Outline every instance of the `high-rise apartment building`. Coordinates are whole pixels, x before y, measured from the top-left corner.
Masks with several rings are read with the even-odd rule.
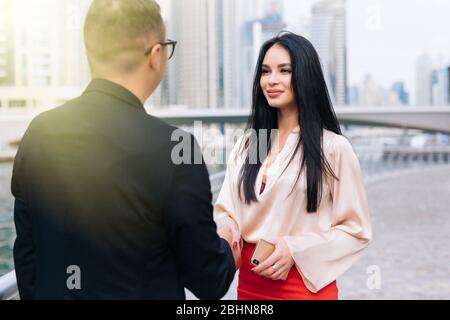
[[[311,28],[311,41],[315,47],[320,57],[328,88],[333,101],[336,105],[343,105],[347,103],[347,72],[346,49],[346,17],[345,0],[322,0],[312,5]]]

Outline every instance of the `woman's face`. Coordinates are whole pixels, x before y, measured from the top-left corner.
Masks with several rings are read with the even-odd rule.
[[[287,50],[278,44],[274,44],[267,52],[263,61],[260,83],[261,88],[268,102],[271,107],[280,109],[291,108],[296,108],[295,103],[295,99],[291,83],[292,73],[292,68],[290,56]]]

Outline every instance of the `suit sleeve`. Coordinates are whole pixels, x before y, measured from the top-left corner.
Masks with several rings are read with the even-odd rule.
[[[216,232],[216,225],[213,219],[212,197],[208,172],[201,156],[201,163],[197,164],[192,162],[190,164],[184,163],[175,166],[170,193],[166,206],[166,222],[171,246],[177,256],[179,270],[183,285],[201,299],[219,299],[224,296],[233,280],[235,272],[235,266],[232,252],[227,242],[219,237]],[[193,136],[189,135],[191,141],[186,145],[193,150],[192,161],[195,153],[202,155],[200,149]]]
[[[16,237],[13,249],[14,262],[18,288],[21,300],[32,299],[34,296],[35,286],[36,252],[32,234],[32,213],[29,209],[26,190],[26,180],[27,174],[26,155],[33,136],[33,130],[34,120],[30,125],[22,140],[15,158],[13,168],[13,172],[11,184],[11,191],[15,199],[14,204],[14,220],[16,231]]]

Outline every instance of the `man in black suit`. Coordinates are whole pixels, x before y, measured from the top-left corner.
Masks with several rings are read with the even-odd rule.
[[[152,0],[94,0],[86,17],[84,33],[87,52],[93,79],[81,96],[57,108],[37,116],[30,125],[19,148],[13,168],[12,191],[15,198],[14,214],[17,236],[14,246],[14,259],[20,297],[27,299],[185,299],[184,288],[188,288],[200,299],[219,299],[226,293],[234,277],[235,263],[230,245],[218,236],[212,214],[211,196],[208,172],[202,160],[200,164],[187,163],[175,164],[172,158],[172,149],[180,142],[170,139],[176,129],[145,113],[143,104],[162,80],[166,62],[173,53],[175,42],[166,41],[164,24],[160,15],[160,7]],[[192,149],[192,156],[201,150],[193,138]]]

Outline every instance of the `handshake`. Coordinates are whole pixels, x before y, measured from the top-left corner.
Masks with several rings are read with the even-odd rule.
[[[239,232],[238,227],[235,221],[230,218],[226,217],[221,219],[220,223],[218,223],[218,227],[217,232],[219,236],[227,241],[232,251],[236,269],[237,270],[239,269],[242,263],[242,258],[241,253],[243,245],[243,241]]]

